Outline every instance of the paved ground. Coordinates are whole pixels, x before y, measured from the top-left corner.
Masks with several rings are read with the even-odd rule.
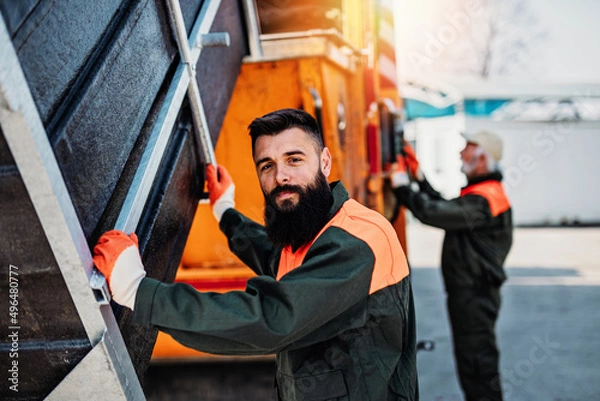
[[[600,401],[600,265],[600,228],[518,228],[515,233],[515,241],[507,262],[509,280],[503,288],[503,305],[498,324],[498,339],[501,352],[502,383],[507,401]],[[417,224],[411,224],[408,228],[409,259],[413,268],[413,281],[418,320],[418,338],[436,341],[432,352],[420,352],[418,356],[421,396],[422,401],[461,401],[462,397],[456,380],[439,266],[442,231]],[[146,390],[149,400],[272,401],[273,365],[269,362],[246,362],[242,363],[194,364],[174,366],[155,366],[150,369]]]
[[[524,401],[583,401],[600,400],[600,261],[600,228],[521,228],[516,230],[514,244],[507,261],[508,280],[503,289],[503,304],[498,324],[498,339],[501,355],[502,384],[507,400]],[[420,352],[418,358],[422,400],[431,401],[462,400],[455,373],[439,267],[442,231],[420,225],[410,225],[408,231],[410,259],[413,267],[419,338],[435,340],[434,352]]]

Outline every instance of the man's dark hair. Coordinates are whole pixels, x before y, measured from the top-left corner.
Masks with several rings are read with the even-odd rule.
[[[254,119],[248,127],[250,135],[252,139],[252,153],[254,154],[256,141],[258,137],[265,135],[269,135],[273,136],[278,134],[285,130],[292,128],[298,128],[304,131],[310,135],[319,151],[323,150],[324,146],[323,139],[316,121],[311,115],[304,111],[297,109],[287,108],[271,112],[261,117]]]

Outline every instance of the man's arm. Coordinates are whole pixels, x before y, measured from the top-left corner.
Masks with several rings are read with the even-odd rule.
[[[247,218],[234,209],[235,205],[235,186],[232,178],[224,166],[208,165],[206,169],[207,183],[211,208],[220,228],[227,237],[230,249],[249,267],[257,274],[265,274],[274,276],[276,274],[269,264],[274,249],[267,237],[265,230],[263,226]]]
[[[392,187],[395,188],[402,186],[407,185],[412,181],[418,183],[419,189],[422,192],[427,194],[434,199],[443,199],[440,193],[434,189],[425,177],[420,167],[420,163],[417,158],[415,150],[412,147],[407,141],[403,141],[402,153],[397,155],[396,162],[393,166],[394,171],[392,171],[390,175]]]
[[[277,262],[274,252],[277,251],[268,238],[264,227],[243,215],[235,209],[229,209],[224,213],[219,225],[220,228],[227,237],[230,250],[237,256],[250,268],[256,273],[260,275],[264,274],[275,277],[276,273],[276,265],[271,265]]]
[[[391,184],[398,204],[406,206],[420,221],[428,225],[448,230],[472,229],[489,223],[493,219],[488,201],[484,197],[476,195],[470,195],[449,200],[445,200],[438,191],[433,188],[421,172],[414,150],[405,141],[404,150],[404,156],[400,155],[398,158],[395,171],[390,175]],[[420,191],[416,192],[411,189],[409,175],[418,182]]]
[[[309,258],[300,266],[277,281],[273,277],[259,276],[249,280],[245,291],[235,291],[223,294],[198,292],[192,287],[182,283],[166,284],[146,277],[142,282],[137,293],[133,319],[138,324],[155,326],[186,346],[207,352],[223,354],[266,354],[275,352],[290,346],[301,339],[304,344],[319,340],[318,329],[366,299],[368,295],[374,259],[372,251],[364,242],[349,235],[340,246],[333,244],[324,232],[323,241],[317,240],[310,252],[315,255]],[[335,327],[341,331],[346,327]]]
[[[421,180],[417,181],[419,188],[420,192],[427,194],[431,199],[443,200],[444,199],[440,193],[431,186],[431,185],[424,175],[423,175]]]
[[[394,189],[394,193],[398,202],[406,206],[412,213],[415,217],[425,224],[447,230],[473,229],[487,224],[491,221],[492,217],[488,201],[484,197],[476,195],[469,195],[449,200],[432,196],[426,192],[415,192],[407,184]]]

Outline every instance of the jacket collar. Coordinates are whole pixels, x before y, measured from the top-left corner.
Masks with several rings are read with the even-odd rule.
[[[490,180],[497,181],[501,182],[503,178],[502,173],[498,171],[487,174],[475,177],[473,177],[469,179],[467,185],[463,188],[465,188],[478,183]]]
[[[338,180],[330,183],[330,187],[332,191],[333,199],[333,203],[330,209],[329,214],[329,220],[334,217],[336,213],[340,210],[343,204],[349,199],[349,195],[347,191],[342,182]]]

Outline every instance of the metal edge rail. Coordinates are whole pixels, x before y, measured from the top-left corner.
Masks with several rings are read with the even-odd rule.
[[[150,137],[116,223],[115,228],[131,233],[136,228],[161,161],[176,118],[192,78],[187,65],[183,63],[179,65],[169,88],[158,118]],[[189,41],[196,44],[201,36],[208,33],[213,22],[220,5],[220,0],[205,2],[194,25]],[[200,56],[201,48],[189,54],[189,62],[195,64]]]
[[[188,40],[179,2],[178,0],[167,0],[169,15],[182,60],[175,73],[153,129],[116,222],[114,228],[129,233],[136,230],[161,162],[177,116],[187,91],[195,124],[197,128],[204,158],[211,163],[216,164],[213,148],[208,130],[208,126],[195,76],[195,66],[204,47],[229,44],[229,37],[223,34],[216,35],[209,32],[221,4],[220,0],[204,2]],[[98,302],[107,305],[110,301],[110,293],[104,276],[94,268],[90,281],[90,285],[94,291]]]
[[[0,18],[0,75],[0,124],[7,143],[48,242],[79,316],[87,336],[93,348],[51,394],[57,394],[55,399],[64,399],[69,393],[61,393],[61,388],[75,388],[87,387],[89,393],[99,397],[109,393],[111,399],[128,400],[144,400],[144,395],[112,311],[108,305],[98,305],[92,291],[86,291],[93,267],[92,256],[48,138],[3,19]],[[95,370],[91,377],[81,366],[96,354],[98,347],[103,348],[105,357],[100,356],[103,368]]]

